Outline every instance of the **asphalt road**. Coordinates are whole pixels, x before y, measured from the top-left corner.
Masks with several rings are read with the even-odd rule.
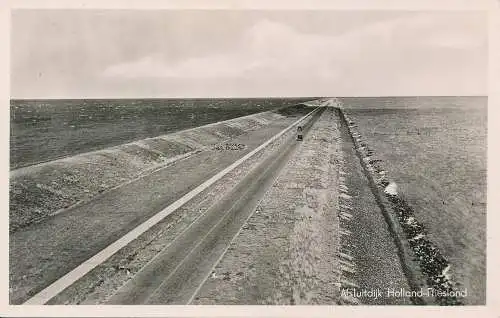
[[[229,165],[245,155],[279,132],[286,128],[288,124],[272,124],[265,128],[239,137],[230,142],[245,144],[246,148],[239,151],[228,151],[220,152],[208,150],[199,153],[186,160],[182,160],[131,183],[110,191],[87,203],[54,216],[41,223],[24,228],[10,235],[9,258],[10,304],[20,304],[52,283],[143,222]]]
[[[262,162],[253,170],[225,197],[209,208],[203,216],[198,219],[153,259],[114,295],[107,303],[112,304],[188,304],[195,296],[199,289],[229,245],[231,241],[238,233],[245,222],[252,213],[267,190],[272,184],[300,142],[295,140],[295,135],[291,135],[276,151]],[[308,132],[309,128],[320,115],[320,110],[304,127],[304,135]]]

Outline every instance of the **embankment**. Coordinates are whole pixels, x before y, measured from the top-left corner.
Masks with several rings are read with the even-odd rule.
[[[368,179],[364,172],[345,121],[341,120],[341,112],[337,109],[340,133],[339,142],[341,150],[339,158],[339,206],[340,232],[339,260],[341,264],[341,295],[340,304],[391,305],[411,305],[419,302],[406,295],[397,295],[390,291],[410,290],[407,278],[401,264],[397,246],[376,198],[373,193]],[[373,291],[380,291],[380,294],[369,294]]]
[[[229,120],[130,143],[93,152],[86,153],[49,162],[10,171],[10,212],[10,233],[20,228],[39,222],[48,217],[88,201],[109,190],[121,186],[155,170],[166,166],[175,161],[184,159],[205,149],[209,149],[246,133],[257,130],[277,121],[289,121],[288,116],[295,117],[299,115],[296,110],[289,115],[286,109],[273,112],[269,111]],[[310,110],[310,107],[298,106],[302,109]]]

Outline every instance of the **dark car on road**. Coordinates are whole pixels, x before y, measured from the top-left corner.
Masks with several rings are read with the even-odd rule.
[[[297,128],[297,139],[298,141],[302,141],[303,139],[303,135],[302,128],[303,127],[299,126]]]

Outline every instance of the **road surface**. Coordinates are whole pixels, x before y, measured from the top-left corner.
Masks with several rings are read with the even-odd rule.
[[[213,150],[206,150],[191,157],[187,160],[178,161],[143,178],[108,192],[96,199],[57,215],[43,222],[21,229],[10,235],[10,303],[21,304],[75,268],[80,264],[108,246],[156,213],[186,194],[227,166],[247,154],[267,140],[287,127],[281,123],[270,125],[264,129],[241,136],[230,142],[245,145],[245,149],[237,151],[214,152]],[[290,139],[287,144],[292,145],[294,141]]]
[[[158,254],[155,258],[109,300],[108,304],[186,304],[190,302],[220,257],[256,207],[259,201],[274,181],[297,147],[298,143],[294,135],[290,135],[285,142],[270,156],[263,161],[249,174],[225,197],[214,205],[179,236],[165,249]],[[317,112],[314,117],[304,128],[306,133],[312,123],[317,119],[321,112]]]
[[[332,107],[311,108],[312,112],[300,120],[298,116],[290,121],[271,124],[265,128],[242,135],[229,142],[244,147],[225,151],[205,150],[153,172],[135,181],[112,190],[87,203],[10,234],[10,304],[98,304],[121,305],[211,304],[276,304],[280,305],[329,304],[411,304],[409,299],[382,298],[377,299],[345,297],[340,291],[355,286],[367,289],[408,289],[407,280],[399,262],[396,246],[373,199],[348,135],[340,126],[338,111]],[[303,141],[297,141],[296,125],[303,126]]]

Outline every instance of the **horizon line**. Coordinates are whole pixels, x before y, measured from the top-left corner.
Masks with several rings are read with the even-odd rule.
[[[139,99],[152,100],[192,100],[215,99],[310,99],[333,98],[375,98],[398,97],[489,97],[489,94],[468,94],[466,95],[368,95],[358,96],[352,95],[318,96],[233,96],[211,97],[184,97],[180,96],[162,97],[145,97],[141,96],[135,97],[112,97],[114,96],[106,97],[107,96],[101,97],[31,97],[27,98],[23,97],[10,97],[9,101],[22,100],[32,101],[39,100],[135,100]]]

